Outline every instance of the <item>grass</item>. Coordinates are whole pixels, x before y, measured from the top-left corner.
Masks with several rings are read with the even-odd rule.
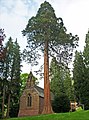
[[[66,113],[61,113],[53,114],[45,115],[35,116],[25,117],[13,118],[5,119],[8,120],[89,120],[89,110],[87,111],[85,111],[81,110],[83,111],[72,112]]]

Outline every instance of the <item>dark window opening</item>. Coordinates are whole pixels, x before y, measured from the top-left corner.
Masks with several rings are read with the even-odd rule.
[[[28,94],[27,102],[27,106],[30,107],[32,106],[32,98],[31,94]]]

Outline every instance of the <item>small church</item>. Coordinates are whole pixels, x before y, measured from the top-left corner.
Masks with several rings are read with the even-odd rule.
[[[20,105],[19,110],[18,117],[25,116],[32,116],[41,114],[43,110],[44,102],[44,89],[42,89],[42,88],[37,86],[35,83],[35,81],[34,81],[32,72],[30,72],[29,76],[28,74],[28,79],[27,80],[25,89],[24,89],[22,94],[20,98]],[[51,95],[51,100],[53,100],[53,95]]]

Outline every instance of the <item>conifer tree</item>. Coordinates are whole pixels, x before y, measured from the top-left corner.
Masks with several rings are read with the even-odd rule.
[[[21,61],[20,48],[17,42],[17,40],[14,42],[13,43],[11,36],[6,44],[6,50],[7,48],[6,55],[4,62],[5,63],[4,70],[4,79],[3,84],[4,84],[6,89],[5,92],[5,105],[7,105],[7,112],[6,117],[9,117],[10,113],[10,112],[14,106],[12,106],[17,104],[18,106],[18,102],[20,91],[20,82],[21,84],[20,77]],[[15,113],[16,112],[12,113],[15,114]]]
[[[74,94],[75,92],[75,97],[77,102],[81,102],[82,100],[81,95],[82,97],[83,92],[83,88],[84,90],[83,86],[85,79],[85,65],[83,60],[83,56],[81,52],[76,51],[75,55],[74,66],[73,73],[74,87],[74,92],[75,90]]]
[[[50,83],[51,90],[55,97],[56,96],[60,96],[61,94],[65,94],[64,83],[64,79],[65,75],[63,71],[65,69],[63,67],[65,66],[63,66],[57,62],[56,58],[53,58],[51,62],[50,69],[50,73],[51,85]]]
[[[73,94],[74,93],[73,90],[72,80],[69,69],[64,66],[63,65],[58,63],[56,59],[57,58],[53,58],[51,62],[50,69],[50,76],[51,82],[50,87],[51,85],[51,90],[54,94],[55,96],[59,96],[62,94],[68,95],[66,96],[68,97],[70,101],[74,99]]]
[[[22,31],[23,35],[27,37],[27,41],[28,45],[26,49],[24,51],[24,56],[25,60],[31,63],[32,61],[35,65],[36,64],[38,63],[33,61],[37,61],[35,60],[40,57],[39,52],[40,51],[42,51],[44,54],[44,103],[43,114],[52,113],[51,105],[50,100],[50,89],[49,72],[49,60],[50,54],[52,57],[55,53],[59,60],[60,61],[67,63],[69,59],[70,59],[72,54],[68,51],[70,51],[75,47],[78,40],[78,39],[77,35],[73,36],[70,32],[70,34],[67,34],[67,31],[63,23],[63,22],[62,18],[57,18],[55,14],[55,12],[51,5],[46,1],[43,3],[42,3],[36,15],[36,16],[30,18],[27,25],[26,26],[25,30]]]
[[[84,75],[85,79],[83,85],[83,90],[82,93],[83,91],[82,100],[83,105],[84,103],[85,109],[89,109],[89,101],[88,103],[89,97],[89,30],[87,34],[86,33],[85,45],[83,54],[85,67],[85,74]]]

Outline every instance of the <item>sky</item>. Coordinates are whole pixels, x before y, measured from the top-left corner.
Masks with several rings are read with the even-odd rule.
[[[16,38],[17,38],[19,44],[21,48],[21,51],[25,48],[26,44],[26,38],[22,36],[21,30],[25,29],[25,28],[27,24],[29,19],[33,16],[35,16],[40,6],[40,4],[44,2],[46,0],[0,0],[0,28],[4,28],[4,29],[6,35],[6,37],[4,41],[6,42],[9,39],[10,35],[15,42]],[[65,27],[66,27],[68,32],[70,32],[74,35],[76,35],[76,33],[79,37],[79,46],[78,50],[81,51],[83,51],[85,40],[86,35],[88,31],[89,25],[89,0],[47,0],[52,6],[54,8],[56,16],[59,17],[61,17],[63,19]],[[25,73],[25,72],[29,73],[30,69],[37,69],[35,68],[31,68],[31,66],[30,65],[23,62],[22,72]],[[43,63],[43,60],[40,61]]]

